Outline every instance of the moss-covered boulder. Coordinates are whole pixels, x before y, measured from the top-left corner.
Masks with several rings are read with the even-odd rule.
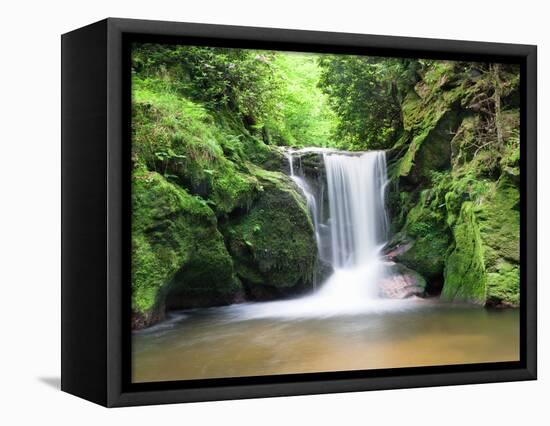
[[[453,231],[455,247],[447,260],[445,268],[445,280],[441,297],[446,300],[453,301],[460,301],[484,304],[487,296],[487,279],[483,251],[483,246],[480,232],[472,202],[466,202],[462,204],[460,213]]]
[[[247,214],[234,216],[223,228],[224,233],[232,256],[234,260],[236,273],[244,285],[248,297],[257,300],[265,300],[302,293],[312,288],[317,252],[313,226],[309,217],[303,197],[294,183],[288,176],[278,172],[270,172],[255,167],[254,171],[261,183],[263,190]]]
[[[132,200],[133,213],[132,228],[132,280],[133,284],[132,299],[133,323],[134,328],[142,328],[163,318],[166,303],[177,308],[229,303],[239,296],[241,288],[234,275],[232,260],[224,245],[223,237],[217,229],[215,215],[203,200],[189,194],[185,190],[170,183],[163,177],[157,173],[139,169],[133,173]]]

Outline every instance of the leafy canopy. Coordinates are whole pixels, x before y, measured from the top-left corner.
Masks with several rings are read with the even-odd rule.
[[[319,57],[319,64],[322,70],[319,85],[329,97],[331,106],[339,118],[335,136],[341,146],[352,150],[381,149],[391,147],[402,129],[401,102],[406,92],[416,81],[417,62],[413,60],[343,55],[328,55]]]

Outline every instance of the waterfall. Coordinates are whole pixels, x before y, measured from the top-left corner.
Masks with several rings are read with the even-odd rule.
[[[321,291],[320,296],[346,306],[355,305],[366,299],[372,299],[377,297],[379,283],[383,273],[383,264],[380,259],[380,250],[384,244],[387,236],[388,222],[385,206],[385,191],[387,183],[387,175],[385,153],[380,151],[372,151],[358,155],[342,154],[331,152],[323,154],[327,178],[330,218],[332,263],[334,273],[325,284]]]
[[[358,266],[377,257],[380,244],[385,240],[388,224],[384,202],[387,179],[385,156],[383,152],[375,151],[365,153],[359,156],[344,155],[331,153],[323,155],[327,177],[331,227],[332,262],[334,267],[338,268]]]
[[[315,231],[319,257],[331,264],[334,273],[310,295],[294,300],[254,304],[238,309],[248,317],[285,316],[297,317],[306,316],[344,315],[387,308],[389,302],[378,299],[378,287],[384,276],[384,265],[380,253],[387,237],[388,219],[385,207],[385,192],[387,184],[387,174],[385,153],[381,151],[354,153],[318,148],[307,148],[286,153],[289,163],[290,176],[304,195]],[[326,173],[320,175],[321,182],[312,182],[310,176],[305,175],[300,156],[311,152],[321,156]],[[324,220],[323,210],[328,210],[328,217]],[[298,160],[297,168],[294,160]]]

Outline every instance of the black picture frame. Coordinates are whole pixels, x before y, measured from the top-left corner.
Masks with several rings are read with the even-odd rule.
[[[536,380],[537,295],[536,160],[537,46],[524,45],[382,36],[123,19],[110,18],[62,35],[62,390],[108,407],[150,404],[310,394],[525,380]],[[520,64],[521,107],[520,111],[521,207],[520,361],[513,362],[324,373],[130,384],[130,282],[129,275],[130,247],[129,243],[130,179],[130,111],[129,44],[133,41],[143,41],[286,50],[495,62]]]

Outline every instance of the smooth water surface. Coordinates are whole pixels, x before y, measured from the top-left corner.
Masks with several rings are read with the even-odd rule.
[[[265,375],[439,365],[511,361],[519,360],[519,310],[487,310],[483,308],[445,304],[435,300],[410,299],[403,301],[379,301],[374,309],[345,314],[336,312],[319,315],[297,314],[301,307],[282,302],[247,304],[218,308],[173,312],[167,322],[133,334],[133,382],[140,382]]]

